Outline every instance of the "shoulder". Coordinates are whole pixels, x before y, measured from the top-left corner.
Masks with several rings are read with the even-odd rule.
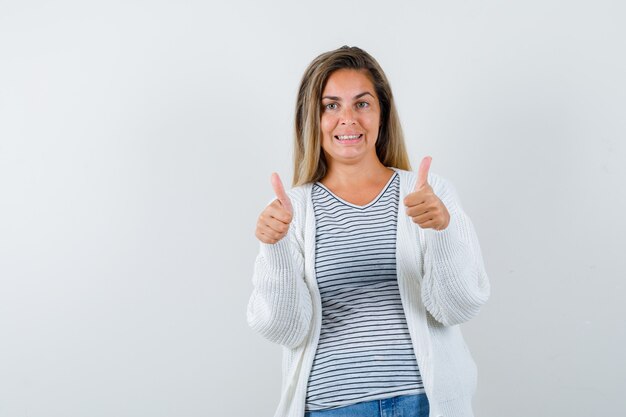
[[[448,179],[432,171],[430,171],[428,175],[428,182],[436,194],[441,193],[447,193],[455,188]],[[391,167],[393,169],[398,173],[402,186],[402,188],[410,192],[415,189],[415,186],[417,182],[417,172],[409,171]]]
[[[286,193],[292,203],[298,205],[302,205],[305,200],[308,193],[308,188],[309,190],[313,183],[308,183],[285,190]],[[270,204],[275,200],[276,200],[276,196],[273,195],[271,199],[267,202],[266,206]]]
[[[286,191],[290,198],[297,199],[304,199],[306,196],[308,190],[312,185],[312,183],[307,183],[292,188]]]
[[[287,194],[292,204],[294,211],[294,217],[301,218],[306,214],[308,197],[310,194],[313,183],[307,183],[292,188],[286,191]]]
[[[310,192],[311,186],[312,188],[313,183],[307,183],[292,188],[286,191],[287,194],[292,202],[298,204],[303,205],[306,200],[307,196]]]

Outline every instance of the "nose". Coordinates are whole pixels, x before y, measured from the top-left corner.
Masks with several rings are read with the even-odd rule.
[[[340,115],[340,123],[344,125],[354,124],[355,122],[354,114],[353,113],[353,109],[349,106],[345,106],[342,110],[341,114]]]

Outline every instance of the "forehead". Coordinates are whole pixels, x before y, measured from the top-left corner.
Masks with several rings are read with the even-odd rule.
[[[344,96],[349,96],[350,98],[354,95],[367,91],[376,96],[373,84],[367,74],[366,70],[344,69],[339,69],[330,74],[326,82],[322,95]]]

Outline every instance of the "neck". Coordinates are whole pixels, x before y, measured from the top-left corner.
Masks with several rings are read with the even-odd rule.
[[[369,161],[363,161],[353,164],[347,164],[334,162],[329,164],[327,172],[325,176],[321,181],[324,185],[331,184],[341,187],[348,187],[353,189],[362,185],[380,181],[383,178],[388,178],[390,174],[391,169],[384,166],[376,156],[375,160]]]

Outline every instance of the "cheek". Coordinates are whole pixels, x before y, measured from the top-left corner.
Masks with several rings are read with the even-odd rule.
[[[379,124],[380,120],[380,113],[377,111],[376,111],[368,114],[368,124],[371,126],[375,126]]]
[[[366,122],[367,124],[367,128],[372,131],[377,132],[379,128],[380,122],[380,118],[379,114],[371,114],[368,118]]]
[[[320,123],[321,129],[324,136],[331,136],[335,125],[331,117],[323,116]]]

